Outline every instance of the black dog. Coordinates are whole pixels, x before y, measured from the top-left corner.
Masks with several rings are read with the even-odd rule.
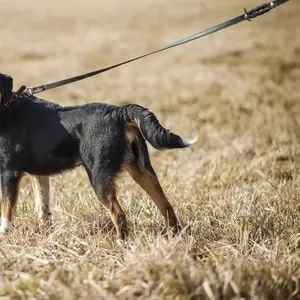
[[[171,205],[166,198],[154,170],[151,165],[145,139],[156,149],[167,149],[188,147],[197,140],[185,140],[161,126],[155,115],[139,105],[125,105],[119,107],[107,104],[97,103],[80,106],[62,107],[56,104],[42,100],[26,93],[22,94],[17,100],[11,101],[14,95],[12,91],[13,83],[12,78],[6,75],[0,74],[0,170],[2,194],[2,220],[0,232],[5,232],[12,223],[15,212],[20,181],[23,175],[28,174],[33,175],[36,197],[36,210],[40,218],[44,220],[50,220],[49,195],[49,175],[57,174],[81,165],[85,168],[92,186],[97,196],[109,213],[119,236],[123,239],[127,234],[126,217],[116,198],[115,179],[119,172],[126,170],[133,178],[149,195],[158,207],[170,227],[176,231],[180,230],[180,225]]]

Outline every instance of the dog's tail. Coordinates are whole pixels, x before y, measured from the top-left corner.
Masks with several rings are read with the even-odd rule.
[[[193,144],[197,141],[197,137],[190,140],[182,138],[176,134],[172,133],[161,125],[155,115],[147,109],[138,105],[132,104],[130,105],[126,105],[119,107],[119,116],[126,122],[135,122],[144,138],[155,148],[160,150],[164,149],[183,148],[187,147]]]

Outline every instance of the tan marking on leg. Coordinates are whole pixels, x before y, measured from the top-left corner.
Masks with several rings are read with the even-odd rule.
[[[167,225],[168,225],[172,228],[175,233],[181,230],[180,222],[179,222],[171,205],[167,199],[163,191],[155,172],[153,174],[148,171],[135,163],[132,163],[128,165],[127,164],[126,169],[132,177],[147,193],[156,205],[165,219]]]
[[[114,187],[112,187],[105,192],[105,196],[107,201],[104,202],[108,204],[109,205],[104,205],[110,215],[116,229],[118,237],[122,238],[120,239],[125,239],[128,234],[127,229],[127,227],[126,216],[119,203],[116,196],[116,191]]]
[[[35,209],[39,219],[43,221],[51,222],[50,200],[50,181],[48,176],[34,176],[33,175],[32,180],[34,186],[35,200]]]

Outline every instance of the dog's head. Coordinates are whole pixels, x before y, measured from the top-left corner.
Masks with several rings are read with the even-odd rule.
[[[12,94],[13,84],[13,80],[10,76],[0,73],[0,106],[7,103],[11,100]]]

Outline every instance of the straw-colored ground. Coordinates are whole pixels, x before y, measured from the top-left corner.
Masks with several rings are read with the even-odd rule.
[[[146,106],[158,116],[162,124],[185,137],[199,136],[198,143],[188,149],[163,152],[150,149],[153,163],[164,189],[186,228],[180,237],[168,238],[161,235],[164,225],[158,210],[141,189],[126,175],[119,180],[119,199],[127,214],[131,236],[125,244],[117,240],[109,217],[94,196],[84,172],[80,169],[52,178],[53,208],[55,231],[48,235],[39,230],[34,211],[33,193],[29,179],[25,178],[22,184],[15,231],[0,238],[0,299],[296,299],[300,299],[300,38],[300,2],[293,0],[251,23],[245,22],[210,36],[117,69],[85,81],[41,94],[43,98],[67,105],[98,101],[116,104],[137,103]],[[0,71],[14,76],[16,89],[23,83],[32,86],[50,82],[105,66],[149,51],[242,13],[243,7],[253,7],[261,1],[231,0],[225,1],[193,0],[65,1],[14,1],[2,0],[0,12]]]

